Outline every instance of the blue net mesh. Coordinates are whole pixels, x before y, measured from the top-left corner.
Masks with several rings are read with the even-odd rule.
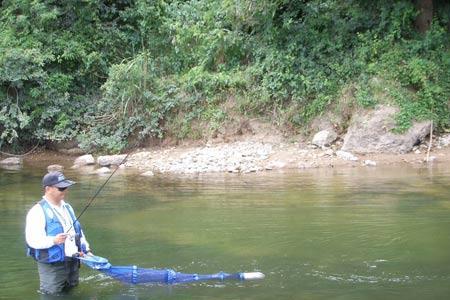
[[[243,279],[243,273],[238,273],[230,274],[222,272],[214,274],[190,274],[178,272],[171,269],[155,269],[139,268],[135,266],[113,266],[104,258],[96,256],[79,257],[82,263],[111,277],[124,283],[132,284],[149,283],[163,283],[167,284],[192,282],[197,281],[214,280],[237,279]]]
[[[105,274],[118,280],[125,283],[131,283],[133,284],[150,282],[161,283],[165,283],[169,281],[168,271],[166,270],[145,269],[132,266],[113,266],[108,269],[100,270]]]
[[[110,268],[101,270],[100,271],[111,277],[112,277],[122,282],[131,284],[150,283],[164,283],[168,284],[177,283],[184,283],[197,281],[214,280],[236,279],[240,279],[240,273],[230,274],[221,272],[216,274],[209,274],[203,275],[182,273],[169,269],[152,269],[140,268],[133,266],[111,266]]]

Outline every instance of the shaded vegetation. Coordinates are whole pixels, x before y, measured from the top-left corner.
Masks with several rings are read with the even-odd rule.
[[[38,142],[77,140],[84,149],[100,149],[116,152],[128,146],[132,140],[142,141],[148,138],[163,138],[167,133],[178,138],[198,138],[193,124],[209,124],[208,132],[214,131],[229,118],[230,109],[239,114],[264,117],[278,124],[299,130],[337,101],[340,91],[354,85],[356,106],[374,106],[380,101],[379,90],[402,109],[398,117],[398,131],[407,129],[413,120],[433,119],[441,130],[449,127],[450,72],[449,31],[450,4],[445,0],[434,1],[434,17],[430,26],[423,34],[415,29],[414,22],[419,13],[412,1],[347,1],[325,0],[300,1],[168,0],[119,0],[115,1],[95,0],[77,1],[12,0],[1,2],[0,30],[0,146],[16,149]],[[386,83],[380,86],[374,78]]]

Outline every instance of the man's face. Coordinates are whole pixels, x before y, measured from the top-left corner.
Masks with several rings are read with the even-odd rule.
[[[65,195],[67,192],[68,188],[60,188],[53,186],[49,186],[47,187],[46,188],[46,195],[51,197],[52,199],[60,201],[60,200],[64,199]]]

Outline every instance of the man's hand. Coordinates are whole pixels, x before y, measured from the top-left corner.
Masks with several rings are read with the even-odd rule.
[[[57,234],[53,240],[55,245],[63,244],[65,241],[68,235],[65,233],[61,233]]]

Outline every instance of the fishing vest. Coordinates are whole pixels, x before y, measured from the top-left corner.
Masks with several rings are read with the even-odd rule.
[[[33,257],[37,262],[47,263],[62,262],[65,260],[65,256],[64,243],[63,244],[55,245],[49,248],[45,249],[35,249],[27,245],[27,255]],[[63,233],[64,231],[63,227],[60,221],[51,207],[43,198],[39,203],[43,210],[45,217],[46,224],[45,228],[47,236],[55,236],[60,233]],[[73,225],[76,234],[75,237],[75,241],[78,248],[78,251],[82,251],[81,242],[80,240],[81,236],[81,225],[77,220]],[[72,209],[69,204],[65,204],[65,209],[67,209],[73,223],[76,219]]]

